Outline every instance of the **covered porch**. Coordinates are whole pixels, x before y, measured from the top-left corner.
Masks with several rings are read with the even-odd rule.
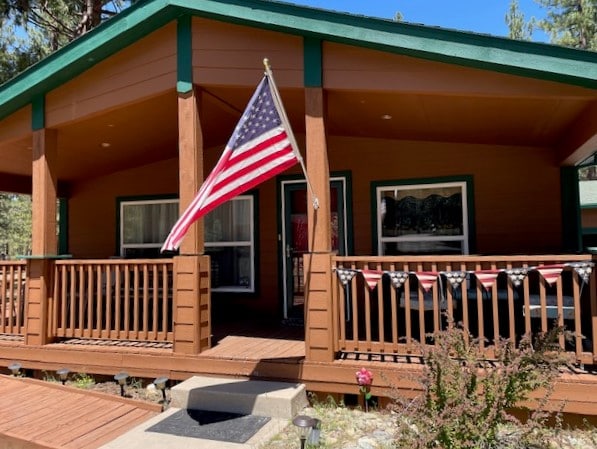
[[[49,268],[49,299],[46,318],[35,315],[40,309],[29,300],[36,282],[31,276],[40,260],[0,262],[2,284],[0,342],[3,366],[18,359],[25,369],[52,371],[65,366],[75,371],[109,375],[124,370],[136,377],[166,376],[181,380],[195,373],[304,381],[313,392],[355,394],[354,370],[364,365],[384,375],[375,382],[375,393],[386,398],[393,388],[415,389],[412,378],[421,367],[421,345],[433,344],[428,334],[446,327],[450,321],[459,324],[482,341],[490,360],[494,341],[502,338],[517,342],[526,333],[544,332],[555,326],[564,326],[570,338],[561,337],[558,345],[573,356],[574,362],[562,378],[566,399],[573,390],[568,412],[586,414],[592,407],[577,389],[596,388],[595,366],[597,359],[597,299],[592,255],[511,256],[357,257],[328,255],[317,260],[306,257],[307,273],[317,273],[321,270],[311,264],[319,262],[326,277],[322,282],[306,275],[306,292],[329,290],[328,300],[318,300],[318,294],[307,295],[305,328],[274,325],[270,322],[219,322],[211,318],[208,298],[193,312],[184,305],[185,284],[175,280],[184,268],[178,258],[159,260],[45,260]],[[203,318],[195,326],[183,324],[194,316]],[[45,328],[43,344],[39,342],[39,327]],[[206,286],[210,275],[205,271]]]

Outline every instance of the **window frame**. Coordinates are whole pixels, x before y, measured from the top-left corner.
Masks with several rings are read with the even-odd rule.
[[[383,256],[383,244],[389,242],[405,242],[462,241],[462,255],[470,254],[475,251],[474,237],[475,235],[474,220],[473,181],[472,176],[395,180],[372,182],[371,192],[372,198],[372,247],[377,255]],[[431,189],[435,187],[439,188],[454,187],[461,187],[462,195],[463,229],[463,234],[456,236],[434,236],[422,237],[415,235],[383,237],[382,229],[380,192],[390,190]]]
[[[256,244],[257,240],[256,233],[256,223],[255,219],[256,211],[256,200],[255,195],[249,194],[243,194],[230,199],[226,203],[234,201],[245,200],[250,200],[249,209],[251,215],[249,221],[250,230],[249,233],[251,240],[248,242],[242,241],[225,241],[211,242],[205,241],[204,245],[207,253],[208,248],[228,247],[232,246],[237,247],[250,247],[250,270],[251,274],[249,284],[249,288],[228,286],[229,287],[212,287],[212,292],[243,293],[255,293],[256,289]]]
[[[249,208],[251,216],[249,221],[251,242],[244,241],[236,246],[234,241],[218,242],[213,242],[203,241],[207,253],[207,248],[228,247],[232,246],[239,247],[250,247],[250,277],[249,288],[233,287],[225,287],[211,288],[211,292],[240,293],[255,294],[258,275],[257,270],[258,266],[257,257],[258,236],[257,211],[258,200],[255,193],[248,192],[228,200],[229,201],[250,200]],[[161,196],[151,196],[117,197],[117,213],[116,222],[117,230],[116,253],[121,257],[125,257],[125,248],[161,248],[163,242],[156,243],[130,244],[124,244],[124,206],[131,204],[137,205],[150,204],[175,203],[179,205],[179,198],[174,195],[165,195]]]

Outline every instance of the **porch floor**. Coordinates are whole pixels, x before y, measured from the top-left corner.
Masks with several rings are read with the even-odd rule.
[[[135,426],[160,413],[160,406],[129,400],[100,393],[78,390],[74,388],[32,379],[0,376],[0,447],[16,447],[90,449],[97,448],[123,434]]]

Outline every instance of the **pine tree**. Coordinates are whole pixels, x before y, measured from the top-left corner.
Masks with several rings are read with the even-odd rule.
[[[547,15],[545,19],[539,22],[538,26],[546,32],[550,37],[551,42],[556,44],[588,50],[597,50],[597,0],[535,0],[547,10]]]

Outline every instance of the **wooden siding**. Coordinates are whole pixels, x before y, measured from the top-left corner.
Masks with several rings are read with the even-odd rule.
[[[116,220],[117,208],[117,197],[128,196],[136,197],[169,194],[176,194],[178,190],[178,163],[177,159],[173,159],[153,164],[147,165],[78,183],[72,186],[72,192],[68,202],[69,210],[69,240],[68,244],[69,252],[78,258],[107,258],[111,256],[120,256],[116,248],[118,225]]]
[[[32,110],[31,106],[25,106],[18,111],[2,120],[0,120],[0,142],[3,142],[15,140],[31,134],[31,118]]]
[[[439,180],[443,177],[467,175],[473,176],[476,237],[476,252],[482,254],[537,254],[561,251],[560,169],[553,163],[553,154],[550,150],[537,148],[387,140],[335,138],[328,139],[330,171],[351,170],[352,178],[355,248],[354,255],[373,254],[371,217],[374,212],[374,206],[371,202],[371,181],[403,181],[411,179],[434,179]],[[534,172],[541,175],[528,177],[528,167],[533,167]]]
[[[585,98],[593,95],[591,90],[554,82],[542,81],[495,72],[449,64],[329,42],[325,42],[323,46],[324,85],[326,89],[354,90],[359,89],[410,93],[424,95],[440,94],[449,95],[468,93],[475,95],[529,97],[552,96],[557,93],[574,98]]]
[[[193,78],[196,84],[206,84],[244,86],[255,86],[263,74],[262,58],[268,58],[275,68],[276,82],[280,87],[303,88],[303,41],[301,37],[286,34],[195,18],[193,22]]]
[[[106,60],[102,61],[81,75],[48,93],[46,100],[46,126],[56,126],[119,106],[153,96],[173,88],[176,83],[176,24],[172,23],[158,30]]]

